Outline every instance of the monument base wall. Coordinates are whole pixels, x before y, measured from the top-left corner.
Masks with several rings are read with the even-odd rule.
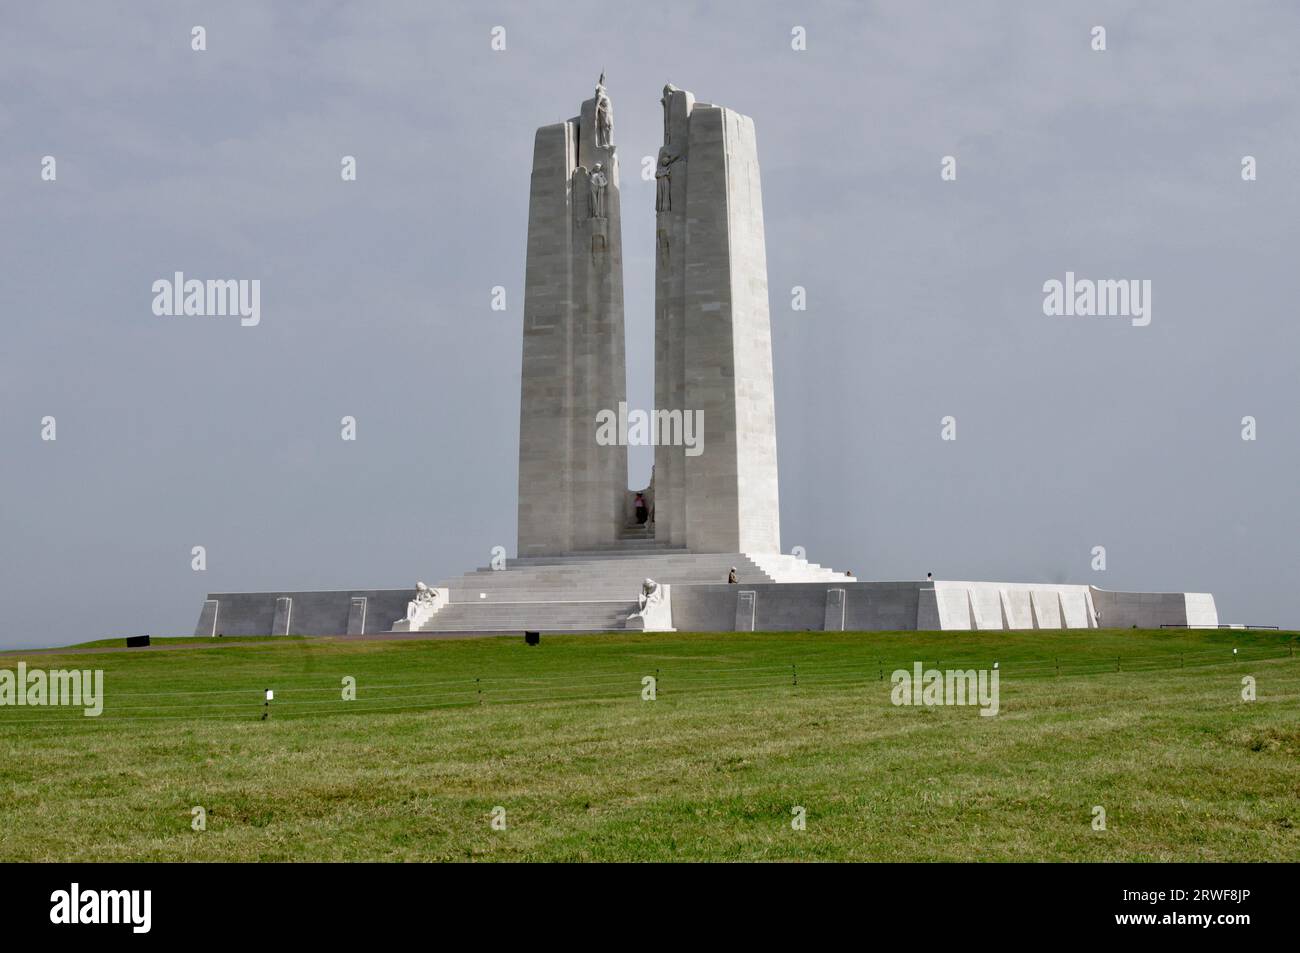
[[[923,583],[901,582],[847,582],[841,583],[772,583],[675,587],[673,591],[673,626],[679,631],[736,631],[741,592],[753,592],[752,628],[742,623],[741,631],[825,631],[828,603],[836,599],[835,591],[843,592],[842,628],[835,615],[836,631],[892,631],[916,629],[918,603]],[[742,615],[749,619],[747,608]]]
[[[1105,628],[1216,627],[1219,621],[1212,594],[1113,592],[1082,585],[981,582],[862,582],[827,571],[818,581],[775,581],[759,566],[771,559],[734,554],[721,559],[687,555],[587,560],[523,561],[504,571],[481,570],[447,582],[439,589],[447,603],[420,629],[431,634],[459,632],[611,632],[629,630],[641,576],[652,575],[671,586],[671,628],[683,632],[782,631],[978,631]],[[404,617],[413,589],[209,593],[201,610],[196,635],[339,635],[389,632]],[[730,561],[741,567],[739,584],[717,583]]]
[[[394,623],[405,616],[408,603],[413,598],[413,588],[366,590],[236,592],[208,594],[195,636],[340,635],[391,631]],[[276,617],[284,599],[290,600],[286,610]],[[211,603],[216,603],[214,621]]]
[[[847,582],[841,583],[766,583],[731,585],[676,586],[673,593],[673,627],[680,631],[975,631],[1100,628],[1218,627],[1218,618],[1212,595],[1204,593],[1162,593],[1112,592],[1082,585],[969,582]]]

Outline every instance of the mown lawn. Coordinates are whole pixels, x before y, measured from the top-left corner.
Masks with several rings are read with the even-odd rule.
[[[0,667],[104,669],[106,704],[99,719],[65,708],[0,707],[0,860],[1300,860],[1300,669],[1291,632],[1102,632],[681,634],[548,637],[536,648],[511,638],[434,641],[344,642],[308,639],[216,649],[0,657]],[[975,707],[897,707],[890,702],[890,673],[919,661],[938,668],[1000,668],[1000,714],[982,718]],[[1242,701],[1242,678],[1256,678],[1258,700]],[[657,700],[642,700],[644,676],[657,676]],[[1094,806],[1106,809],[1106,831],[1093,830]],[[356,700],[342,700],[344,677],[356,679]],[[195,806],[206,811],[206,831],[191,829]],[[806,829],[791,828],[794,807],[806,810]],[[276,690],[269,718],[262,721],[267,687]],[[492,829],[496,807],[504,808],[505,830]]]
[[[244,636],[214,639],[210,637],[151,637],[151,646],[196,646],[203,645],[210,646],[215,643],[252,642],[299,640],[302,636]],[[125,648],[126,637],[100,639],[76,644],[68,648]]]

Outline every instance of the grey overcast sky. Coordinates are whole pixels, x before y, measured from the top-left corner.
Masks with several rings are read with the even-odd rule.
[[[755,118],[762,172],[774,342],[783,547],[867,579],[948,578],[1089,583],[1113,589],[1213,591],[1223,621],[1296,626],[1297,520],[1300,179],[1300,6],[1289,2],[677,3],[540,2],[452,3],[55,2],[9,5],[0,39],[0,342],[0,646],[28,646],[138,633],[191,635],[206,591],[409,586],[486,564],[495,544],[514,552],[522,290],[533,130],[572,115],[606,69],[622,166],[629,388],[632,406],[652,405],[653,188],[638,172],[661,138],[660,90],[666,81]],[[245,328],[233,317],[155,317],[151,284],[178,271],[192,277],[261,279],[261,325]],[[1153,320],[1044,316],[1042,283],[1070,270],[1082,277],[1150,279]],[[340,180],[341,156],[357,156],[357,182]],[[508,311],[489,309],[492,286],[507,288]],[[957,181],[940,181],[942,156],[957,157]],[[342,416],[357,417],[358,440],[340,440]],[[648,477],[649,453],[633,456],[633,481]],[[192,26],[206,27],[207,51],[190,50]],[[943,416],[957,418],[957,441],[939,439]],[[191,571],[193,546],[207,547],[207,571]],[[792,286],[807,288],[807,311],[791,310]],[[41,181],[43,156],[57,158],[57,181]],[[1242,181],[1244,155],[1257,157],[1258,180]],[[1106,27],[1106,52],[1090,49],[1093,26]],[[57,441],[41,440],[43,417],[57,418]],[[1106,572],[1089,567],[1096,545],[1107,547]],[[506,27],[506,51],[489,48],[495,25]],[[1257,418],[1258,440],[1241,439],[1245,415]],[[806,28],[807,51],[791,50],[794,26]]]

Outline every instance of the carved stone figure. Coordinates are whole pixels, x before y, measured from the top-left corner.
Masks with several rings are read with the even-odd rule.
[[[643,583],[642,589],[638,599],[639,612],[644,613],[648,605],[659,603],[663,599],[662,588],[654,579],[646,578]]]
[[[602,148],[609,148],[612,144],[612,135],[613,117],[612,104],[604,85],[605,75],[603,70],[595,89],[595,124],[596,146]]]
[[[627,618],[626,628],[642,631],[673,631],[669,587],[662,585],[647,577],[643,583],[638,599],[638,611]]]
[[[418,629],[433,616],[439,607],[438,599],[440,594],[421,581],[416,583],[416,591],[413,599],[408,604],[406,617],[398,622],[408,624],[407,631],[414,631]]]
[[[656,211],[671,211],[671,166],[682,158],[680,151],[666,145],[659,150],[659,159],[655,174],[656,182]]]
[[[671,94],[678,90],[673,84],[669,83],[664,86],[661,100],[664,116],[664,131],[663,140],[666,146],[671,141],[670,126],[670,110]]]
[[[589,181],[589,217],[594,218],[605,218],[605,189],[609,182],[601,163],[596,163],[591,171]]]

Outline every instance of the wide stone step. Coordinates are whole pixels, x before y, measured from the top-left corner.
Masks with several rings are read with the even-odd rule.
[[[643,577],[638,576],[622,580],[607,580],[603,581],[583,580],[560,583],[530,583],[521,581],[516,585],[501,584],[480,586],[471,584],[447,586],[451,603],[471,603],[493,601],[531,601],[624,600],[639,595]],[[709,579],[677,579],[670,575],[661,574],[653,578],[659,583],[677,587],[724,584],[728,581],[724,575]],[[774,581],[762,575],[739,573],[740,585],[766,584]]]
[[[724,570],[731,565],[755,565],[746,560],[735,557],[712,557],[704,559],[687,555],[667,554],[656,556],[623,556],[604,559],[578,558],[529,562],[509,561],[502,572],[523,571],[597,571],[605,569],[611,572],[627,572],[637,565],[651,570],[656,567],[691,569],[710,571],[720,568]],[[475,572],[464,575],[476,575],[480,572],[489,571],[488,567],[481,567]]]
[[[568,554],[556,557],[531,557],[508,561],[506,570],[496,571],[485,568],[440,583],[450,593],[448,611],[458,607],[500,605],[508,603],[532,603],[542,605],[606,600],[621,603],[636,597],[645,577],[672,586],[725,584],[731,567],[735,565],[740,585],[779,582],[831,583],[852,581],[853,578],[787,554],[765,554],[689,553],[680,550],[673,552],[637,553]],[[540,607],[529,616],[536,623]]]
[[[467,573],[455,578],[470,579],[496,578],[507,579],[532,577],[539,578],[594,577],[603,576],[623,578],[641,572],[664,574],[668,572],[702,574],[715,577],[719,572],[725,576],[730,566],[736,566],[738,571],[749,571],[763,573],[762,569],[743,562],[722,562],[712,565],[632,562],[622,566],[614,566],[606,564],[594,564],[590,566],[560,567],[527,567],[507,569],[495,572],[489,571]]]
[[[774,580],[744,556],[737,554],[678,554],[628,559],[571,559],[561,562],[549,561],[522,565],[515,563],[500,571],[482,570],[443,582],[442,586],[459,592],[476,590],[487,591],[503,588],[540,589],[579,587],[603,590],[607,587],[639,586],[643,579],[649,577],[668,584],[704,584],[725,582],[730,568],[734,565],[742,582],[769,582]]]
[[[697,554],[689,554],[681,547],[675,547],[657,543],[596,550],[585,550],[568,553],[563,555],[515,557],[507,560],[507,565],[541,565],[616,559],[656,557],[667,555],[678,555],[693,558],[699,558]]]
[[[622,625],[499,625],[458,624],[449,626],[421,630],[432,635],[459,633],[520,633],[534,631],[550,635],[582,633],[618,632],[624,631]]]
[[[759,554],[751,556],[751,562],[779,583],[800,582],[841,582],[852,581],[854,577],[804,560],[790,554]]]
[[[625,629],[626,617],[637,610],[637,602],[624,599],[605,601],[592,600],[547,602],[539,601],[515,602],[450,603],[433,617],[423,631],[435,632],[464,631],[609,631]]]
[[[501,605],[515,603],[532,603],[555,604],[570,602],[576,599],[622,602],[640,593],[639,581],[636,585],[612,587],[601,589],[583,587],[579,590],[570,588],[534,589],[456,590],[452,590],[448,607],[472,605]],[[668,586],[678,589],[685,588],[691,584],[668,582]],[[480,598],[480,592],[485,593],[485,598]]]
[[[564,580],[473,580],[455,581],[442,587],[449,590],[451,603],[458,603],[510,599],[517,601],[540,599],[544,601],[595,600],[607,599],[622,600],[638,595],[645,576],[638,574],[624,578],[608,578],[594,579],[587,577]],[[659,583],[675,586],[712,585],[727,583],[726,572],[706,578],[693,575],[679,577],[673,574],[659,573],[652,577]],[[739,584],[761,584],[775,581],[764,575],[754,572],[738,572]]]
[[[468,604],[451,604],[435,615],[435,619],[444,616],[507,617],[528,615],[554,617],[574,617],[611,616],[627,612],[629,605],[635,610],[636,602],[605,602],[594,604],[567,602],[554,602],[534,601],[530,602],[511,602]]]

